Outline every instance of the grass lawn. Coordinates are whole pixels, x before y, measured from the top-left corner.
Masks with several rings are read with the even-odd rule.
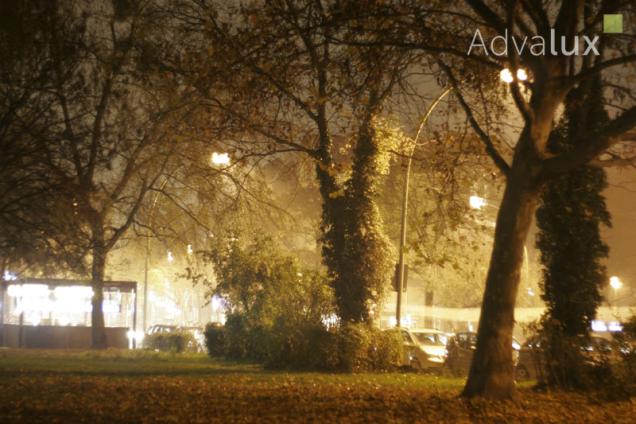
[[[466,401],[457,397],[464,380],[409,373],[369,374],[354,375],[263,371],[259,366],[214,360],[201,355],[173,355],[139,351],[70,351],[0,350],[0,423],[149,422],[200,423],[219,422],[422,422],[426,423],[497,422],[575,423],[592,422],[635,422],[636,401],[599,402],[592,396],[568,393],[546,394],[533,392],[528,383],[520,388],[518,402]]]

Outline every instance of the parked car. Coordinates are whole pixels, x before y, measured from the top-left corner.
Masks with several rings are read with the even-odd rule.
[[[447,344],[449,336],[448,334],[436,329],[413,329],[409,331],[419,346],[427,355],[425,364],[423,364],[424,368],[436,368],[444,366],[448,353],[447,348]]]
[[[545,359],[545,341],[539,337],[532,337],[525,342],[521,348],[519,354],[519,359],[515,371],[516,380],[521,380],[536,379],[547,374]],[[607,339],[603,337],[592,335],[586,343],[582,343],[580,348],[587,363],[591,365],[599,363],[607,359],[611,361],[618,359],[619,353],[613,350],[611,342]]]
[[[445,356],[445,346],[446,334],[437,330],[411,330],[402,328],[400,330],[403,341],[404,351],[404,356],[401,365],[406,366],[416,371],[438,369],[443,365]],[[443,345],[438,344],[443,342]]]
[[[151,335],[149,334],[165,333],[169,333],[177,331],[177,326],[174,325],[156,324],[148,328],[148,329],[145,334]]]
[[[448,339],[447,349],[448,353],[445,365],[454,376],[463,376],[468,374],[470,367],[477,340],[477,333],[473,332],[458,332]],[[513,364],[515,368],[518,361],[521,346],[517,340],[513,338],[512,342],[513,354]]]
[[[194,326],[185,326],[181,327],[178,327],[178,331],[189,332],[192,336],[194,340],[194,344],[188,346],[188,351],[196,352],[200,353],[206,351],[205,344],[204,331],[202,327]]]
[[[185,348],[185,351],[192,352],[205,352],[205,342],[202,328],[197,326],[181,326],[161,324],[155,324],[150,327],[146,333],[146,336],[151,336],[157,334],[180,333],[188,333],[192,335],[192,339]],[[146,343],[144,346],[149,347]]]

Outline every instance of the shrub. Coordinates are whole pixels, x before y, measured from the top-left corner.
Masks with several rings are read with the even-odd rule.
[[[225,355],[225,330],[223,326],[217,323],[208,323],[205,328],[204,332],[205,344],[207,352],[210,357],[217,357]]]
[[[539,381],[539,386],[546,385],[556,388],[593,392],[602,399],[611,400],[626,399],[636,395],[636,347],[633,343],[632,324],[626,323],[623,333],[617,333],[611,342],[601,342],[581,336],[566,336],[557,321],[544,319],[529,328],[540,341],[542,346],[535,348],[534,361],[540,377],[545,376],[545,381]]]
[[[335,371],[339,369],[340,360],[339,347],[339,338],[336,331],[329,331],[322,327],[316,327],[309,332],[309,348],[310,352],[309,359],[309,368],[325,371]]]
[[[272,329],[262,325],[255,325],[250,327],[246,327],[245,331],[247,335],[246,353],[245,357],[258,362],[266,363],[273,354],[271,351],[272,347]]]
[[[227,318],[224,331],[225,343],[225,355],[231,358],[238,359],[243,359],[249,357],[248,352],[248,329],[245,317],[238,314],[229,314]]]
[[[365,324],[347,324],[335,329],[327,330],[322,325],[303,322],[292,322],[279,318],[270,326],[248,326],[246,320],[241,315],[230,315],[223,329],[213,326],[206,327],[206,342],[211,356],[223,354],[229,357],[241,359],[247,358],[263,363],[266,368],[283,369],[287,368],[350,372],[381,371],[394,369],[398,365],[403,354],[403,347],[399,333],[395,331],[382,331]]]
[[[371,369],[370,357],[371,347],[370,328],[364,324],[344,324],[338,331],[338,341],[339,367],[342,371],[349,372],[359,372]]]
[[[394,369],[399,365],[404,354],[404,350],[401,333],[397,330],[380,331],[374,328],[373,335],[373,343],[370,355],[371,368],[374,370],[390,370]]]
[[[190,349],[190,347],[195,346],[196,343],[191,333],[187,332],[173,332],[169,333],[158,333],[147,335],[144,341],[144,346],[149,349],[162,351],[166,351],[178,353],[181,353]]]
[[[383,331],[365,324],[346,324],[337,330],[338,352],[338,368],[342,371],[349,372],[382,371],[392,370],[399,366],[403,353],[403,343],[399,332],[393,330]]]
[[[598,383],[597,387],[601,388],[601,394],[605,399],[612,400],[621,400],[630,398],[636,396],[636,317],[632,317],[624,326],[622,333],[615,334],[612,344],[612,354],[605,357],[602,366],[603,373],[599,373]]]

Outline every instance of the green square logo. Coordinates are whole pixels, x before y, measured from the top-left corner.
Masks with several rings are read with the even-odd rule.
[[[620,14],[605,14],[603,17],[603,33],[623,33],[623,16]]]

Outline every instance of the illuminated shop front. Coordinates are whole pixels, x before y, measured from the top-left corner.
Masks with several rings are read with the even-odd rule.
[[[6,280],[0,281],[0,326],[2,330],[1,345],[11,347],[58,348],[90,348],[90,332],[93,291],[88,281],[56,279],[32,279]],[[129,347],[128,332],[136,328],[136,282],[108,281],[104,283],[104,299],[102,304],[106,329],[107,343],[109,347]]]

